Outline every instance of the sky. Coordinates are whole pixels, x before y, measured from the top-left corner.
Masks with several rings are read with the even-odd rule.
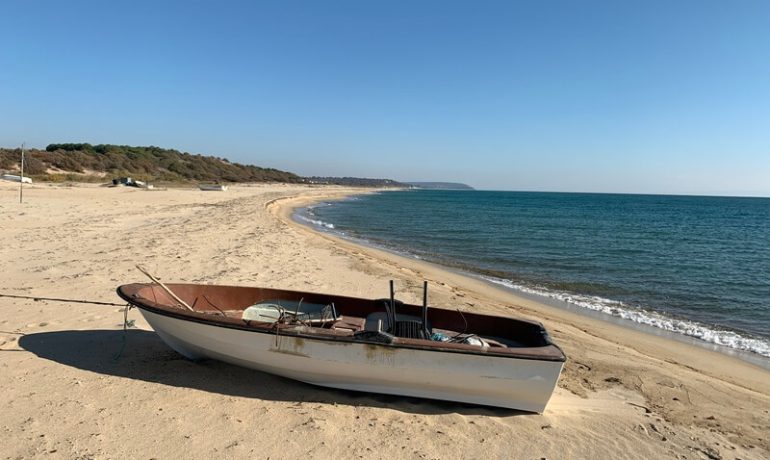
[[[374,177],[410,181],[458,181],[483,189],[551,191],[697,194],[770,196],[770,2],[764,1],[462,1],[156,1],[106,2],[5,0],[0,6],[0,147],[45,147],[48,143],[79,142],[160,146],[309,175]]]

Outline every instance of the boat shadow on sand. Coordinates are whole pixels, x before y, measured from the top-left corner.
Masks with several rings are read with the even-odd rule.
[[[387,408],[413,414],[438,414],[457,413],[465,415],[484,415],[502,417],[529,414],[521,411],[407,397],[393,396],[324,388],[213,360],[195,362],[188,360],[166,346],[153,331],[129,329],[125,338],[126,342],[122,352],[124,338],[122,330],[75,330],[28,334],[20,337],[18,342],[20,347],[42,358],[64,365],[97,373],[178,387],[184,387],[225,395],[275,401],[324,403]]]

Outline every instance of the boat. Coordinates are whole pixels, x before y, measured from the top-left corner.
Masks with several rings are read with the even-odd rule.
[[[140,188],[153,189],[154,186],[143,181],[136,180],[130,177],[122,177],[118,178],[112,179],[112,184],[108,187],[119,187],[123,186]]]
[[[566,357],[560,348],[553,343],[542,324],[533,321],[432,307],[428,307],[426,282],[423,306],[407,304],[395,299],[392,280],[390,299],[368,299],[267,288],[193,284],[135,283],[119,286],[116,293],[139,311],[163,341],[170,347],[191,360],[214,359],[325,387],[468,403],[542,413],[554,390]]]
[[[227,191],[228,187],[226,185],[218,184],[199,184],[198,186],[200,190],[205,191]]]

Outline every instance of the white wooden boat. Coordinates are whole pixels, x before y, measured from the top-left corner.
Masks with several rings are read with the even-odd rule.
[[[229,188],[225,185],[219,184],[199,184],[198,186],[200,190],[205,191],[225,191]]]
[[[191,308],[187,308],[156,284],[131,284],[118,287],[117,295],[138,308],[163,341],[189,359],[211,358],[322,386],[361,391],[437,399],[509,408],[542,413],[551,396],[566,358],[561,349],[553,343],[540,323],[519,319],[467,313],[424,306],[406,305],[394,299],[373,300],[312,293],[259,288],[188,284],[170,284],[166,287]]]

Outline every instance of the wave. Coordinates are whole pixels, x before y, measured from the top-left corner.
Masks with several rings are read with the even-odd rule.
[[[622,302],[595,296],[591,296],[552,291],[547,289],[521,285],[508,280],[486,276],[481,276],[485,280],[520,292],[549,298],[632,322],[699,339],[706,342],[737,350],[755,353],[765,357],[770,357],[770,341],[743,335],[734,331],[718,329],[690,320],[674,318],[655,311],[649,311],[628,306]]]
[[[303,221],[319,227],[332,230],[335,229],[334,224],[322,221],[322,220],[315,219],[305,216],[301,214],[297,214],[296,217]]]

